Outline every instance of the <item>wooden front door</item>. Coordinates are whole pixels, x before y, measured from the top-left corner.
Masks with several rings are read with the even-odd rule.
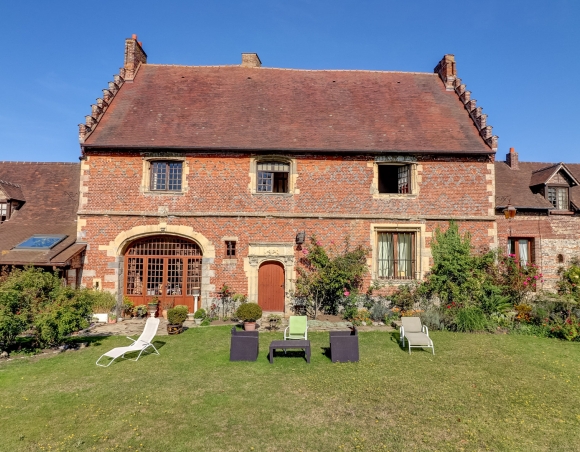
[[[282,264],[278,262],[270,261],[262,264],[259,269],[258,278],[258,303],[264,311],[284,312],[285,300],[285,285],[284,268]]]
[[[146,304],[154,298],[159,300],[161,310],[177,305],[187,305],[191,313],[194,309],[194,290],[199,291],[201,283],[201,263],[202,255],[200,247],[195,243],[184,239],[168,236],[159,236],[139,240],[130,245],[125,254],[125,295],[136,305]],[[201,300],[197,299],[200,307]]]

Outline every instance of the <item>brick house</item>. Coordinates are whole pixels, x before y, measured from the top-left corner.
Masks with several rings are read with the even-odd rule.
[[[580,256],[580,164],[529,162],[520,162],[517,152],[512,147],[506,157],[506,161],[496,161],[496,207],[499,247],[523,262],[532,262],[539,266],[544,276],[544,289],[553,290],[558,279],[557,269],[566,264],[571,258]],[[503,211],[509,204],[516,208],[517,213],[513,219],[505,219]]]
[[[76,286],[80,283],[83,256],[85,245],[76,243],[78,195],[80,165],[75,163],[0,162],[0,266],[12,266],[21,267],[30,265],[58,271],[69,285]]]
[[[83,285],[101,287],[140,304],[156,296],[163,302],[188,305],[193,311],[198,293],[200,305],[207,306],[224,283],[261,305],[265,311],[289,313],[296,265],[300,256],[297,233],[314,234],[325,244],[340,243],[349,235],[351,243],[370,247],[368,284],[373,279],[400,283],[422,278],[430,267],[430,242],[434,229],[455,218],[463,231],[471,231],[475,247],[483,251],[496,246],[494,163],[497,141],[485,116],[457,77],[454,57],[446,54],[432,73],[389,72],[356,70],[296,70],[263,67],[256,53],[242,54],[241,66],[183,66],[151,64],[135,35],[126,41],[124,66],[105,90],[80,128],[81,158],[80,206],[78,216],[78,242],[87,244]]]

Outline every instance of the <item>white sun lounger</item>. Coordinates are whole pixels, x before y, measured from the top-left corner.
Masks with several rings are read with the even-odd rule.
[[[411,347],[422,348],[431,348],[434,355],[434,345],[429,335],[427,326],[421,324],[421,321],[419,317],[401,317],[402,325],[400,328],[400,337],[403,347],[405,347],[405,339],[407,340],[409,353],[411,353]]]
[[[115,348],[104,354],[97,360],[96,365],[103,367],[108,367],[116,358],[121,357],[128,353],[139,352],[137,357],[131,360],[137,361],[141,355],[147,348],[152,347],[155,353],[159,356],[159,353],[152,343],[152,341],[156,334],[159,324],[159,319],[157,318],[149,317],[146,322],[145,327],[143,332],[137,340],[127,337],[130,340],[134,343],[128,346]],[[99,361],[105,357],[111,358],[107,365],[99,364]]]

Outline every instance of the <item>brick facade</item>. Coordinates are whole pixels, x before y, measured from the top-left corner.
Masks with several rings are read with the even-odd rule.
[[[221,285],[225,283],[256,301],[248,276],[250,243],[283,243],[292,245],[292,256],[283,256],[283,262],[295,265],[301,254],[294,245],[296,232],[306,231],[307,236],[314,234],[324,243],[341,243],[347,235],[353,245],[373,246],[373,225],[395,224],[403,230],[409,225],[424,225],[423,247],[417,251],[428,260],[421,269],[421,275],[428,271],[431,236],[436,227],[446,228],[449,219],[457,219],[463,231],[470,231],[476,249],[487,250],[495,245],[495,235],[492,196],[493,165],[483,158],[421,158],[417,160],[418,194],[405,197],[377,198],[372,195],[373,171],[376,158],[371,156],[333,156],[299,155],[292,157],[296,164],[295,194],[252,194],[249,173],[252,154],[185,154],[184,165],[187,169],[187,191],[176,195],[158,194],[143,191],[143,155],[127,153],[99,153],[88,154],[82,166],[81,185],[84,199],[79,216],[79,240],[88,243],[83,281],[85,286],[93,286],[96,279],[105,290],[122,294],[124,249],[133,236],[115,246],[110,244],[122,233],[148,225],[165,234],[171,228],[187,227],[204,237],[214,250],[214,257],[204,259],[205,282],[202,297],[205,306]],[[225,255],[225,240],[228,236],[237,238],[237,259],[227,259]],[[369,267],[376,257],[370,252]],[[295,279],[294,271],[288,278]],[[366,284],[372,279],[369,273]]]
[[[534,251],[533,260],[544,276],[544,283],[538,287],[542,289],[553,291],[559,278],[557,273],[559,268],[568,264],[571,258],[580,257],[580,215],[539,215],[527,212],[519,212],[513,220],[507,220],[502,216],[497,216],[498,234],[498,241],[500,250],[506,250],[508,237],[527,238],[534,240]]]

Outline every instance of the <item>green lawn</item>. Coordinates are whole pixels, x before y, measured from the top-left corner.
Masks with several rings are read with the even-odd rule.
[[[26,358],[0,363],[0,451],[54,450],[213,451],[437,450],[580,451],[580,344],[519,336],[432,332],[437,355],[415,349],[411,356],[397,345],[398,333],[378,332],[360,333],[360,363],[332,364],[321,348],[328,345],[328,333],[311,333],[312,361],[309,366],[301,356],[277,357],[273,366],[267,361],[268,343],[283,334],[261,333],[259,361],[229,363],[229,327],[193,328],[178,336],[157,337],[161,356],[149,355],[136,362],[122,361],[104,369],[93,364],[104,351],[129,342],[121,337],[101,339],[86,349],[42,358]]]

